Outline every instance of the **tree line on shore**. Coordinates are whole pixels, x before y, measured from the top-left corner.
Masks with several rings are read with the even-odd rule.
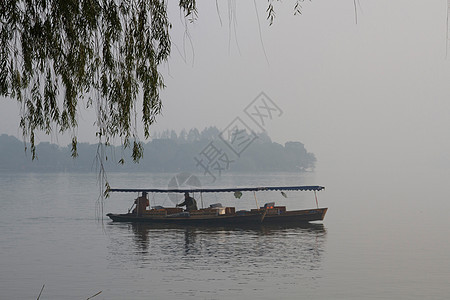
[[[177,134],[174,130],[167,130],[156,134],[152,140],[144,144],[144,155],[139,163],[133,163],[129,157],[128,149],[124,150],[119,146],[112,146],[105,148],[101,148],[96,144],[78,143],[78,157],[71,158],[71,145],[63,147],[47,142],[41,142],[36,147],[37,159],[32,160],[29,151],[22,142],[15,137],[4,134],[0,136],[0,171],[53,172],[84,172],[97,171],[98,167],[96,157],[100,150],[105,159],[103,165],[106,171],[167,172],[218,172],[226,170],[233,172],[300,172],[314,169],[316,159],[314,154],[307,151],[301,142],[287,142],[283,145],[273,142],[266,133],[260,133],[251,140],[240,137],[242,141],[249,141],[245,148],[241,147],[239,153],[233,150],[229,142],[220,138],[221,131],[212,125],[201,131],[197,129],[183,130]],[[123,160],[123,164],[118,162]]]

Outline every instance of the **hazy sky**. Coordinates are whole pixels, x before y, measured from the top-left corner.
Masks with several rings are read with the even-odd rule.
[[[450,97],[450,62],[446,55],[447,23],[447,1],[360,0],[357,10],[358,24],[355,23],[354,1],[313,0],[303,2],[303,15],[293,16],[294,1],[275,2],[276,17],[272,26],[268,26],[266,15],[267,1],[258,1],[257,10],[253,1],[218,1],[218,12],[215,1],[198,1],[198,20],[188,26],[188,39],[176,1],[170,1],[170,15],[174,26],[172,32],[173,48],[170,62],[161,68],[167,87],[162,94],[164,108],[153,130],[203,128],[212,124],[224,129],[236,116],[245,116],[243,110],[262,90],[284,111],[281,116],[270,121],[267,128],[269,134],[276,142],[295,140],[303,142],[309,150],[316,154],[320,162],[341,167],[351,160],[366,166],[388,167],[397,164],[418,166],[449,161]],[[18,110],[14,100],[2,99],[2,109],[0,113],[0,133],[18,135]],[[79,141],[95,141],[92,113],[85,113],[80,118]],[[67,139],[53,137],[52,142],[67,143]],[[37,140],[49,140],[40,134]]]

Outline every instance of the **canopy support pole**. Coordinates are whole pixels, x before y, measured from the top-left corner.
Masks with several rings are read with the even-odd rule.
[[[317,208],[319,208],[317,195],[316,191],[314,191],[315,199]]]
[[[204,207],[202,195],[202,192],[200,192],[200,196],[201,200],[202,210]]]
[[[152,196],[153,206],[156,206],[155,195],[155,193],[152,193]],[[150,203],[150,208],[152,208],[151,201]]]

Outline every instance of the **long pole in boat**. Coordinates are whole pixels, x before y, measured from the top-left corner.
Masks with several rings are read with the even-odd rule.
[[[130,213],[133,208],[135,204],[135,202],[133,202],[132,206],[128,209],[128,213]]]
[[[254,192],[254,196],[256,204],[256,208],[258,209],[259,208],[257,199],[255,190]]]
[[[317,195],[316,191],[314,191],[315,199],[317,208],[319,208]]]

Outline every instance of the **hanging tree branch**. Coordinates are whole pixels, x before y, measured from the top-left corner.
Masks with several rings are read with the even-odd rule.
[[[163,77],[158,70],[158,66],[169,58],[171,45],[169,34],[170,23],[168,19],[166,2],[155,0],[29,0],[4,0],[0,8],[0,95],[16,99],[21,105],[21,115],[20,126],[24,137],[30,140],[32,156],[35,159],[35,131],[43,131],[48,135],[55,126],[60,133],[74,131],[77,126],[78,102],[84,98],[88,106],[94,106],[97,111],[97,135],[100,142],[108,144],[111,138],[121,137],[124,147],[133,147],[132,158],[137,162],[142,156],[142,145],[138,141],[134,122],[138,94],[142,90],[142,121],[145,137],[150,136],[149,128],[161,110],[160,90],[164,87]],[[180,1],[180,7],[188,17],[196,13],[195,0]],[[77,135],[72,134],[72,155],[77,156]]]

